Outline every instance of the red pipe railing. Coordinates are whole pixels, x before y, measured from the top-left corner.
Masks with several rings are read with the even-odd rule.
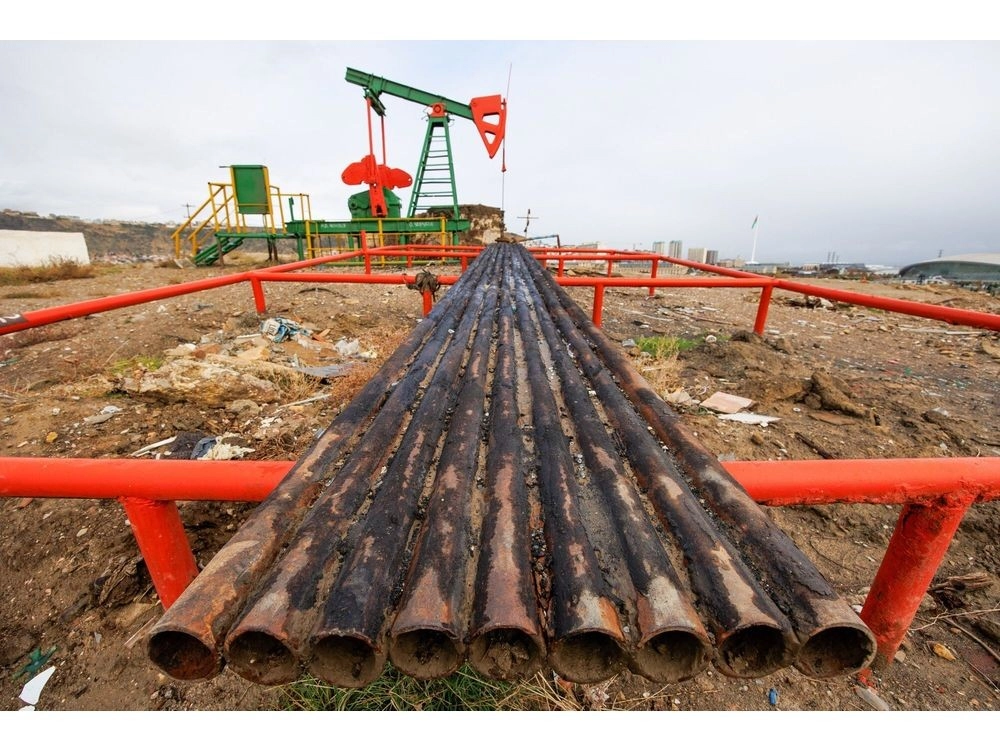
[[[857,502],[901,504],[905,505],[861,615],[877,635],[881,656],[892,658],[967,508],[975,502],[996,500],[1000,492],[1000,459],[951,459],[737,462],[725,466],[758,502],[775,505]],[[117,498],[123,503],[163,604],[168,607],[197,572],[173,501],[182,500],[260,501],[290,469],[292,462],[142,462],[142,472],[134,472],[136,461],[87,459],[0,458],[0,496]],[[557,260],[557,281],[563,285],[594,287],[594,322],[600,325],[605,288],[633,288],[708,287],[762,288],[753,330],[763,334],[773,288],[957,324],[1000,330],[1000,315],[849,292],[652,254],[568,249],[535,254],[541,262]],[[404,274],[370,274],[373,256],[459,258],[463,271],[477,246],[404,246],[370,249],[363,235],[360,250],[285,264],[262,271],[250,271],[21,313],[0,327],[0,335],[91,314],[249,281],[258,313],[267,310],[263,281],[404,284],[413,281]],[[566,261],[607,261],[609,275],[616,261],[650,261],[650,278],[563,277]],[[726,278],[655,278],[661,260],[717,274]],[[360,257],[365,261],[366,274],[290,272]],[[423,314],[430,312],[431,294],[423,293]],[[454,284],[457,276],[441,276],[439,283]]]
[[[860,616],[877,636],[880,657],[890,660],[898,648],[966,510],[974,503],[1000,500],[1000,458],[905,459],[755,462],[726,462],[724,466],[758,503],[777,506],[830,504],[834,502],[900,504],[904,506]],[[155,461],[101,459],[0,458],[0,497],[121,499],[162,603],[167,609],[197,573],[174,500],[262,502],[293,466],[293,461],[252,462]]]

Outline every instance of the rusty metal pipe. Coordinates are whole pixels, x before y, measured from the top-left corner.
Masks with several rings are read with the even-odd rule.
[[[796,657],[794,666],[808,676],[829,677],[856,672],[868,665],[875,654],[876,646],[873,634],[846,602],[837,594],[812,563],[758,506],[705,447],[657,395],[641,375],[632,368],[624,354],[591,323],[584,312],[561,290],[552,285],[558,298],[569,312],[576,326],[585,334],[593,349],[658,437],[673,453],[675,459],[720,522],[722,529],[767,585],[772,598],[789,618],[802,645]]]
[[[612,517],[623,550],[628,571],[637,594],[635,606],[639,635],[634,651],[629,654],[633,671],[656,682],[667,683],[689,679],[707,667],[712,649],[711,642],[661,543],[622,461],[612,447],[614,442],[605,429],[581,376],[571,359],[550,317],[540,313],[538,320],[560,380],[565,403],[575,424],[579,445],[588,468]],[[526,272],[521,277],[526,287],[534,287]],[[539,299],[535,303],[539,309],[544,309],[544,303]]]
[[[386,394],[427,340],[433,340],[463,309],[463,288],[473,287],[479,278],[471,272],[465,285],[460,283],[425,320],[416,326],[411,334],[390,357],[359,394],[334,420],[260,506],[205,568],[153,628],[147,646],[148,655],[164,672],[178,679],[203,679],[219,673],[223,666],[221,645],[234,619],[259,581],[288,541],[307,509],[328,481],[328,469],[386,399]],[[395,395],[417,376],[418,367],[410,367],[390,397],[400,401],[406,397]]]
[[[535,450],[538,457],[539,490],[544,514],[544,532],[551,561],[551,585],[549,662],[560,675],[574,682],[590,683],[610,678],[626,665],[622,647],[625,640],[617,612],[576,503],[580,491],[555,400],[543,365],[539,334],[530,316],[528,298],[523,284],[515,284],[517,322],[527,366],[528,389],[531,395]]]
[[[433,485],[429,493],[422,527],[414,552],[401,603],[389,634],[389,655],[397,668],[419,679],[442,678],[455,671],[465,659],[466,611],[466,591],[476,545],[471,544],[474,524],[482,499],[475,486],[479,459],[480,432],[485,410],[486,378],[497,306],[497,290],[495,280],[490,286],[479,320],[458,398],[437,466]]]
[[[387,657],[384,634],[388,612],[403,574],[407,543],[418,512],[418,507],[431,462],[456,400],[461,367],[471,346],[479,342],[474,336],[477,324],[491,303],[496,304],[496,283],[487,286],[480,284],[471,296],[470,309],[461,319],[448,348],[444,351],[365,518],[349,533],[346,546],[349,552],[326,599],[304,655],[310,673],[333,684],[345,687],[360,687],[374,680],[381,672]],[[478,261],[496,269],[497,253],[485,253]],[[485,316],[492,320],[492,310]],[[481,343],[488,344],[488,335]]]
[[[491,678],[507,680],[526,679],[543,667],[546,653],[532,575],[529,530],[530,520],[524,472],[522,436],[518,420],[520,412],[516,388],[515,350],[512,289],[505,279],[498,318],[497,349],[489,409],[489,429],[485,484],[485,511],[479,545],[480,552],[470,630],[468,660],[479,672]]]
[[[330,485],[306,516],[281,560],[271,568],[225,641],[225,652],[231,668],[246,679],[264,684],[281,684],[292,681],[300,674],[310,632],[315,623],[326,594],[337,575],[338,550],[370,492],[374,479],[387,465],[390,450],[401,428],[401,417],[409,410],[449,338],[450,317],[437,326],[365,433],[363,445],[358,445],[341,468],[330,477]],[[462,313],[470,297],[466,296],[458,306]]]
[[[716,528],[673,465],[647,430],[571,320],[568,310],[579,309],[571,300],[558,298],[556,287],[543,275],[537,264],[525,264],[555,323],[574,351],[581,367],[592,383],[610,421],[623,443],[637,479],[666,528],[671,529],[685,559],[692,587],[715,635],[719,670],[732,676],[747,677],[768,674],[788,664],[796,644],[788,621],[769,598],[732,546]]]

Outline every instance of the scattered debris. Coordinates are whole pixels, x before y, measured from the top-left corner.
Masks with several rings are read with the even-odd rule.
[[[939,642],[932,642],[930,645],[932,652],[937,656],[948,661],[955,661],[956,658],[952,651],[946,646]]]
[[[31,679],[23,687],[19,697],[24,703],[29,704],[19,710],[34,710],[40,698],[41,692],[55,671],[54,666],[47,669]]]
[[[701,402],[702,407],[724,414],[734,414],[750,406],[754,403],[751,399],[727,393],[721,391],[717,391],[707,399]]]
[[[777,689],[772,687],[768,691],[767,697],[770,706],[777,706],[779,697],[779,693]]]
[[[668,403],[678,406],[691,406],[698,405],[699,401],[691,396],[685,389],[679,389],[668,394],[665,394],[663,398]]]
[[[892,710],[888,703],[883,699],[871,688],[857,683],[854,687],[855,693],[867,704],[876,710],[883,711],[890,711]]]
[[[763,415],[747,412],[732,414],[719,414],[718,419],[723,420],[739,422],[744,424],[766,426],[781,419],[778,417]]]
[[[805,444],[823,458],[826,459],[833,459],[837,458],[837,455],[826,449],[821,445],[807,436],[799,432],[795,432],[795,437]]]
[[[148,454],[155,450],[155,449],[169,445],[176,440],[176,436],[171,437],[152,443],[141,448],[131,454],[131,457],[140,457]]]
[[[830,412],[822,411],[812,411],[807,414],[812,419],[829,424],[840,426],[854,425],[858,422],[853,418]]]
[[[201,439],[193,449],[190,458],[197,460],[230,460],[240,458],[255,451],[254,449],[231,442],[235,439],[241,439],[237,434],[227,433],[222,436]]]
[[[54,646],[43,653],[39,646],[32,650],[28,655],[28,663],[14,674],[15,679],[24,676],[29,678],[34,678],[45,665],[56,651],[57,647]]]
[[[262,335],[268,337],[272,342],[279,343],[291,339],[298,334],[312,334],[310,330],[293,321],[283,318],[270,318],[262,322],[260,329]]]

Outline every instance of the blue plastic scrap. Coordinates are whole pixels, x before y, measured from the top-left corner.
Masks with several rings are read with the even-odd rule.
[[[777,706],[779,694],[777,688],[770,688],[767,695],[769,704],[772,706]]]
[[[265,320],[261,326],[261,331],[263,335],[268,337],[276,343],[279,343],[292,338],[299,333],[307,334],[311,332],[293,321],[283,318],[277,317]]]
[[[36,676],[42,669],[58,648],[54,646],[44,653],[37,647],[28,654],[28,663],[24,666],[14,675],[15,679],[21,676],[26,676],[30,679]]]

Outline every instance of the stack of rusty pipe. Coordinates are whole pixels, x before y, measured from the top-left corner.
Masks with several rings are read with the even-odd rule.
[[[523,679],[547,666],[571,682],[598,682],[626,669],[662,684],[690,679],[713,662],[724,675],[754,678],[791,665],[811,677],[832,677],[862,670],[876,653],[874,636],[811,563],[650,388],[619,348],[602,333],[522,246],[498,243],[488,246],[350,404],[334,419],[283,480],[152,629],[147,651],[155,664],[176,679],[210,679],[227,666],[247,680],[268,685],[290,683],[306,673],[340,687],[360,687],[376,679],[389,659],[402,672],[423,679],[445,678],[467,661],[484,676],[506,680]]]

